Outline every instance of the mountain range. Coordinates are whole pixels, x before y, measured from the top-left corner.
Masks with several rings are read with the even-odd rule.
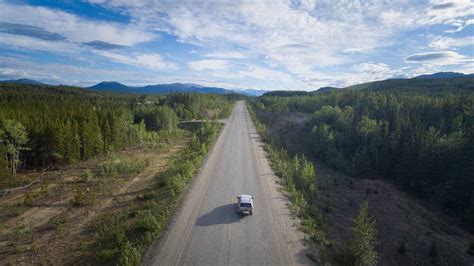
[[[300,96],[323,93],[328,93],[337,90],[362,90],[371,91],[394,90],[408,90],[441,91],[445,90],[472,91],[474,90],[474,74],[465,74],[453,72],[441,72],[428,75],[422,75],[407,79],[399,78],[368,82],[342,88],[330,87],[322,87],[317,90],[309,92],[307,91],[273,91],[265,93],[264,95],[269,96],[287,97],[290,96]]]
[[[413,78],[416,79],[438,79],[449,78],[468,77],[474,77],[474,74],[466,74],[455,72],[437,72],[439,73],[420,75]]]
[[[245,95],[250,96],[259,96],[267,92],[266,90],[248,89],[243,90],[231,89],[226,89],[215,87],[209,87],[196,84],[188,83],[182,83],[160,84],[143,86],[139,87],[129,86],[116,82],[103,82],[87,88],[92,89],[99,91],[110,91],[121,92],[134,93],[157,94],[163,94],[179,92],[211,93],[218,94],[229,94],[236,93]]]
[[[221,88],[213,87],[207,87],[196,84],[186,83],[180,83],[162,84],[150,85],[138,87],[127,86],[123,84],[116,82],[107,82],[105,81],[87,88],[99,91],[107,91],[120,92],[133,93],[156,94],[163,94],[183,92],[209,93],[220,94],[228,94],[235,93],[234,91]]]
[[[45,84],[38,81],[30,79],[22,78],[23,79],[8,80],[4,80],[0,81],[0,82],[11,83],[25,84],[36,85],[43,85]]]
[[[251,89],[227,89],[216,87],[211,87],[188,83],[181,83],[161,84],[141,86],[128,86],[118,82],[110,81],[104,81],[92,86],[85,88],[88,89],[99,91],[130,93],[151,94],[164,94],[182,92],[207,93],[220,94],[229,94],[236,93],[248,96],[260,96],[264,94],[281,95],[293,94],[297,91],[282,91],[274,93],[267,90]],[[421,75],[408,79],[391,79],[380,81],[369,82],[348,87],[346,88],[352,88],[359,89],[380,87],[382,86],[385,88],[389,83],[391,88],[396,84],[404,86],[408,84],[418,86],[424,86],[420,83],[424,80],[450,79],[455,78],[474,78],[474,74],[466,74],[454,72],[440,72],[432,74]],[[37,85],[47,85],[35,80],[22,78],[24,79],[8,80],[4,80],[0,82]],[[323,93],[330,92],[334,90],[338,90],[341,88],[329,87],[322,87],[317,90],[312,92],[304,92],[307,93]],[[413,83],[409,81],[413,79]]]

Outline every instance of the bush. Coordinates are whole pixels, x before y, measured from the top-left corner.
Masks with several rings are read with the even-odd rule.
[[[147,211],[138,221],[135,227],[135,230],[140,234],[146,233],[147,232],[151,232],[153,233],[159,230],[161,227],[160,223],[156,217],[149,211]]]
[[[106,162],[101,165],[101,175],[103,176],[114,177],[127,178],[134,175],[142,172],[149,164],[148,160],[138,159],[112,159]]]
[[[23,203],[23,205],[28,207],[32,207],[34,203],[34,199],[31,195],[30,193],[26,193]]]
[[[86,182],[90,182],[94,177],[93,173],[89,170],[87,170],[83,172],[82,177],[83,181]]]
[[[124,266],[139,266],[141,262],[141,252],[136,248],[131,245],[128,241],[124,246],[122,250],[118,259],[117,265]]]
[[[76,187],[76,194],[75,194],[73,199],[69,201],[69,205],[73,207],[81,207],[90,206],[94,204],[95,202],[95,193],[91,192],[87,190],[85,192],[82,187],[78,187],[77,189]]]
[[[125,230],[123,225],[124,217],[122,214],[113,214],[102,219],[95,224],[94,229],[95,233],[93,238],[95,244],[91,247],[94,253],[95,253],[95,257],[98,263],[103,264],[111,262],[117,258],[122,247],[124,247],[127,242],[127,238],[125,234]]]

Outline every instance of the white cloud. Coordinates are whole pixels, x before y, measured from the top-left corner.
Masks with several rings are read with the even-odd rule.
[[[421,64],[419,65],[411,71],[409,76],[412,77],[425,74],[430,74],[442,71],[454,72],[467,73],[474,73],[474,63],[471,62],[471,63],[446,66],[439,65]]]
[[[291,78],[291,76],[283,72],[259,66],[253,65],[243,67],[240,71],[236,72],[238,76],[242,78],[249,78],[247,77],[263,80],[275,80],[283,83],[290,84],[295,81]]]
[[[429,45],[429,47],[439,50],[445,50],[447,49],[459,47],[474,46],[474,36],[470,36],[462,38],[453,38],[437,36],[433,36]]]
[[[438,52],[431,52],[415,54],[409,56],[405,58],[405,61],[409,63],[420,63],[434,65],[446,65],[459,64],[466,63],[474,61],[473,60],[465,56],[452,51],[442,51]]]
[[[101,41],[115,44],[131,46],[138,43],[152,40],[155,36],[142,30],[138,26],[98,21],[88,20],[66,12],[39,6],[34,7],[25,5],[13,5],[1,3],[0,14],[0,20],[12,23],[23,24],[43,28],[51,32],[57,33],[62,35],[72,42],[82,42]]]
[[[227,60],[211,59],[204,59],[206,60],[193,61],[188,63],[189,68],[199,71],[211,70],[215,70],[219,71],[226,70],[230,68],[230,64]]]
[[[267,2],[263,1],[208,2],[182,2],[173,4],[153,1],[141,1],[140,6],[145,8],[136,8],[136,3],[111,0],[104,4],[109,7],[127,11],[141,23],[174,34],[180,41],[207,47],[239,46],[249,50],[255,57],[259,57],[271,66],[278,66],[284,68],[293,74],[303,76],[311,73],[315,67],[336,65],[351,62],[351,57],[344,56],[344,51],[356,51],[367,53],[378,47],[383,47],[392,43],[389,39],[394,33],[405,26],[395,23],[397,19],[409,17],[414,12],[411,3],[374,1],[354,2],[301,1],[302,3],[284,0]],[[242,59],[243,55],[235,53],[231,55],[216,54],[207,57],[226,59],[225,58]],[[380,15],[391,7],[397,10],[403,8],[405,14],[393,12]]]
[[[471,25],[474,25],[474,19],[468,19],[470,20],[462,21],[456,21],[452,23],[452,26],[457,27],[457,28],[451,30],[447,30],[446,32],[451,33],[459,32],[463,30],[467,27]]]
[[[460,31],[466,27],[466,24],[472,24],[472,16],[474,16],[474,2],[470,0],[463,0],[445,1],[433,0],[431,6],[427,8],[426,15],[421,18],[417,23],[424,25],[431,25],[440,24],[451,25],[457,28],[453,30],[449,30],[446,32],[453,32]]]
[[[314,86],[320,82],[334,82],[345,83],[397,76],[401,76],[403,72],[400,67],[395,69],[388,65],[369,63],[358,64],[356,68],[364,70],[348,70],[347,75],[334,75],[324,70],[339,66],[350,65],[377,53],[380,49],[401,43],[407,36],[402,34],[406,31],[438,24],[465,27],[469,22],[469,16],[473,14],[472,1],[462,0],[449,3],[434,1],[430,3],[403,0],[397,1],[326,1],[322,0],[306,1],[233,1],[201,2],[187,1],[172,4],[154,1],[142,1],[138,4],[125,1],[110,0],[104,5],[127,12],[141,23],[174,35],[179,41],[196,45],[211,51],[201,55],[204,59],[187,63],[192,70],[212,72],[215,77],[231,78],[246,77],[258,79],[266,77],[281,79],[281,83],[309,86]],[[417,54],[406,58],[406,63],[421,62],[425,64],[447,65],[468,63],[470,59],[455,52],[448,52],[437,58],[433,55],[425,55],[429,60],[417,60]],[[440,40],[432,41],[431,48],[444,50],[471,45],[471,40]],[[230,64],[229,59],[248,60],[256,60],[265,64],[264,71],[257,68],[249,71],[249,64]],[[236,51],[234,47],[242,48],[250,52],[245,54]],[[327,72],[337,78],[326,77],[320,72]]]
[[[252,56],[250,54],[249,52],[231,51],[215,51],[217,52],[212,52],[206,53],[202,56],[210,58],[227,59],[246,59]]]
[[[376,63],[369,62],[365,63],[362,63],[354,66],[355,71],[364,75],[364,81],[374,80],[378,80],[391,78],[404,76],[404,69],[392,69],[389,65],[381,63]]]
[[[68,43],[63,41],[50,41],[33,38],[25,36],[0,33],[0,43],[7,45],[11,47],[16,47],[22,49],[28,49],[42,51],[47,51],[68,53],[80,50],[77,45]]]
[[[169,62],[165,60],[158,54],[145,54],[133,53],[129,55],[120,54],[106,51],[98,51],[97,53],[102,56],[106,57],[116,62],[130,65],[140,67],[144,67],[153,70],[174,70],[178,68],[176,64]]]

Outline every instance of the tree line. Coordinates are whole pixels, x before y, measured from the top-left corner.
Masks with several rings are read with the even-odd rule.
[[[167,95],[138,95],[95,92],[73,87],[0,83],[0,179],[5,179],[16,173],[17,169],[41,169],[70,163],[132,146],[139,146],[166,139],[178,132],[177,127],[179,120],[200,119],[204,118],[211,119],[229,114],[236,96],[230,95],[226,96],[220,95],[192,94],[183,93]]]
[[[451,83],[445,80],[439,83],[429,81],[426,88],[421,87],[422,81],[416,81],[417,87],[409,87],[405,81],[405,87],[393,87],[393,82],[376,84],[376,87],[340,90],[329,93],[313,93],[304,95],[264,96],[255,101],[252,105],[258,110],[312,113],[312,118],[304,133],[309,137],[305,138],[309,153],[336,169],[340,170],[354,177],[365,178],[383,178],[392,180],[405,190],[439,204],[449,213],[457,215],[469,228],[474,229],[474,91],[470,89],[473,85],[472,79],[465,79]]]

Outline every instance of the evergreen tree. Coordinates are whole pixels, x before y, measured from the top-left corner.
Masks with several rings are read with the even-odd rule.
[[[14,175],[16,174],[18,166],[21,163],[20,158],[20,152],[27,149],[25,146],[28,140],[28,136],[25,127],[20,123],[10,119],[2,120],[2,123],[0,133],[0,138],[3,147],[4,157],[8,163],[8,167],[10,172]]]
[[[375,222],[369,215],[368,205],[367,201],[362,203],[358,216],[354,221],[354,227],[352,228],[353,236],[352,240],[349,243],[349,250],[356,260],[353,264],[363,266],[377,265],[377,254],[375,250],[375,236],[376,232],[375,227]]]

